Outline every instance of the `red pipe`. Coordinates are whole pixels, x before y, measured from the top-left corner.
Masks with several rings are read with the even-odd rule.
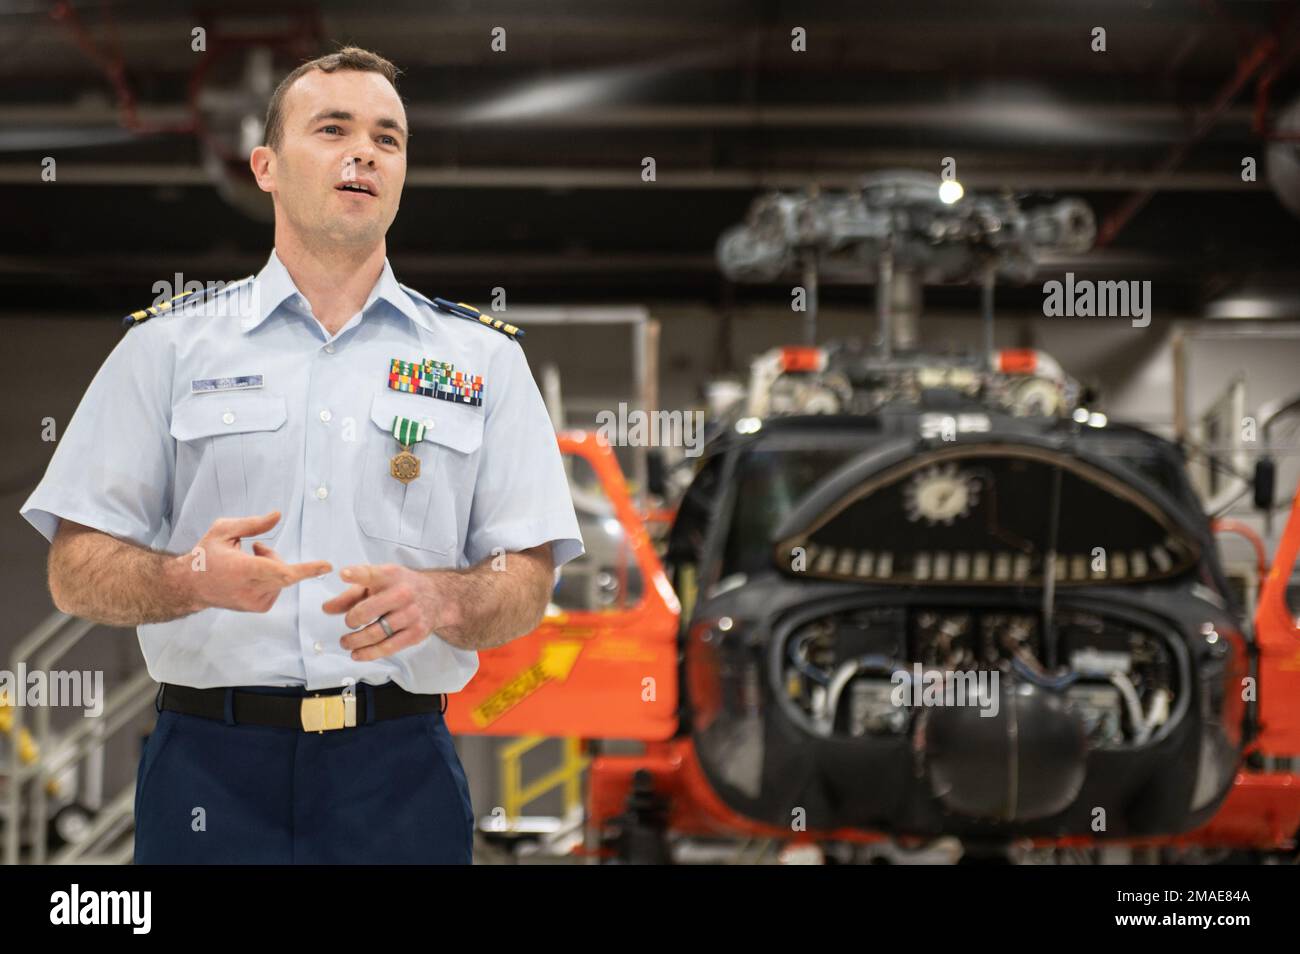
[[[1252,527],[1245,523],[1234,519],[1218,519],[1211,522],[1212,531],[1216,534],[1223,533],[1235,533],[1246,539],[1251,545],[1255,552],[1257,563],[1258,578],[1261,585],[1268,572],[1268,561],[1266,551],[1262,540]]]
[[[198,60],[187,85],[188,119],[174,124],[151,124],[140,120],[135,94],[129,82],[117,39],[117,29],[110,0],[103,0],[104,17],[109,35],[109,53],[102,50],[90,35],[71,3],[66,0],[57,0],[50,14],[51,18],[67,24],[76,43],[105,74],[116,93],[122,127],[142,135],[165,134],[193,134],[225,162],[242,162],[245,157],[235,155],[210,131],[199,110],[199,97],[204,83],[213,65],[231,51],[254,46],[269,46],[298,54],[305,59],[311,47],[318,44],[323,33],[317,13],[309,8],[297,9],[298,19],[283,32],[224,35],[204,17],[201,22],[207,34],[206,52]]]
[[[1259,41],[1239,65],[1234,75],[1222,88],[1187,138],[1174,147],[1154,173],[1155,184],[1132,193],[1124,203],[1106,218],[1099,229],[1097,247],[1106,247],[1126,224],[1144,207],[1159,188],[1160,182],[1181,163],[1192,146],[1207,134],[1241,90],[1250,80],[1278,51],[1278,42],[1273,36],[1266,36]]]

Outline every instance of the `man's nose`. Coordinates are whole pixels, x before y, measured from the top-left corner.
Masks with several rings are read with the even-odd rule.
[[[368,137],[354,143],[350,148],[352,155],[352,162],[358,165],[365,164],[373,166],[376,149],[374,144]]]

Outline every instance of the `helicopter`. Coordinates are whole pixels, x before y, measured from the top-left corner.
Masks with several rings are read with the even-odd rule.
[[[965,279],[981,285],[986,342],[992,342],[992,290],[997,275],[1027,278],[1043,249],[1084,250],[1093,240],[1091,212],[1073,199],[1027,209],[1009,195],[952,202],[929,176],[870,177],[852,194],[774,194],[757,200],[746,223],[719,239],[719,261],[734,279],[768,280],[800,269],[810,290],[827,267],[855,270],[875,279],[880,336],[875,343],[815,342],[815,318],[802,341],[755,357],[747,387],[714,413],[710,437],[682,489],[660,558],[627,494],[610,449],[593,435],[561,434],[562,449],[585,456],[608,501],[592,520],[617,524],[622,558],[600,557],[628,600],[617,607],[552,613],[536,632],[491,652],[448,717],[452,732],[640,740],[635,754],[594,751],[585,803],[596,858],[663,863],[684,839],[762,838],[827,859],[860,860],[886,844],[910,851],[947,840],[966,858],[1006,858],[1014,848],[1068,849],[1102,845],[1292,852],[1300,820],[1300,777],[1268,768],[1266,753],[1300,752],[1300,716],[1287,707],[1300,670],[1295,618],[1284,602],[1300,538],[1300,516],[1293,514],[1251,626],[1220,564],[1212,522],[1187,478],[1184,448],[1136,426],[1109,421],[1051,356],[1029,348],[934,354],[916,347],[915,328],[921,282]]]

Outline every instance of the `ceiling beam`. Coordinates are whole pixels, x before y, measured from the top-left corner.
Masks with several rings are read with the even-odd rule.
[[[494,189],[498,188],[583,190],[594,189],[736,190],[801,189],[814,182],[828,189],[853,189],[870,167],[850,173],[792,169],[762,171],[689,169],[677,170],[660,165],[656,184],[642,182],[638,165],[629,165],[628,169],[557,167],[416,168],[407,173],[407,188]],[[1142,173],[1116,171],[1101,173],[1090,170],[1056,168],[1049,170],[971,172],[961,177],[967,190],[995,190],[1005,188],[1048,191],[1111,192],[1159,186],[1162,191],[1203,192],[1267,192],[1267,184],[1243,181],[1237,172],[1181,172],[1158,178]],[[141,187],[172,186],[212,186],[212,180],[202,167],[171,164],[130,164],[86,163],[61,158],[58,163],[57,183],[42,181],[40,163],[0,163],[0,185],[50,189],[62,185]]]

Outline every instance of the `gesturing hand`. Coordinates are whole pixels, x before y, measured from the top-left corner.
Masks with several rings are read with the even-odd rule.
[[[323,612],[332,614],[345,613],[343,623],[355,631],[340,638],[340,646],[351,651],[351,658],[358,661],[368,661],[388,656],[423,641],[440,625],[448,621],[454,603],[449,594],[438,595],[434,576],[392,564],[348,566],[340,572],[341,579],[354,585],[322,605]],[[390,638],[377,620],[382,614],[393,634]]]
[[[261,516],[217,519],[199,542],[195,552],[201,554],[201,562],[196,565],[192,554],[182,555],[179,559],[189,561],[193,570],[192,592],[201,606],[264,613],[271,609],[283,588],[331,572],[332,565],[323,560],[288,565],[274,550],[254,540],[252,556],[240,548],[241,537],[264,533],[272,528],[281,517],[277,510]]]

